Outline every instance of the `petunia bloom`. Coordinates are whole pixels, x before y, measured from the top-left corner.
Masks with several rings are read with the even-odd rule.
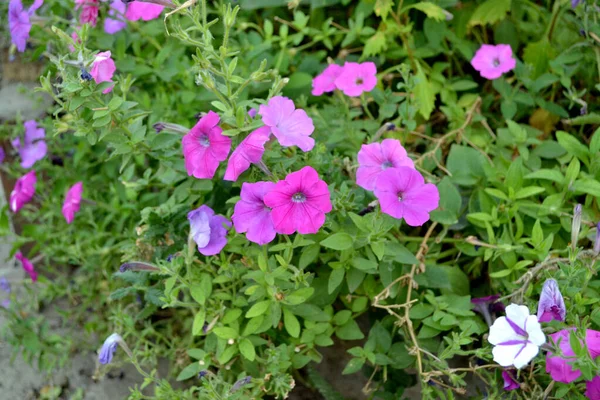
[[[2,163],[4,161],[5,157],[5,152],[3,148],[1,146],[0,148],[0,163]]]
[[[240,175],[249,168],[252,163],[259,163],[265,150],[264,147],[265,143],[268,142],[270,135],[270,127],[263,126],[250,133],[239,145],[233,152],[229,159],[226,171],[224,176],[224,180],[232,181],[236,181]]]
[[[30,168],[38,161],[44,158],[47,153],[47,145],[45,141],[45,130],[42,128],[38,128],[35,120],[29,120],[24,122],[25,133],[23,143],[22,143],[20,138],[14,139],[12,143],[13,145],[18,151],[21,158],[20,166],[26,169]]]
[[[381,207],[381,211],[398,219],[404,218],[405,222],[410,226],[420,226],[429,220],[429,213],[437,208],[439,204],[439,192],[436,186],[432,184],[426,184],[421,174],[413,168],[407,167],[400,167],[396,168],[389,168],[381,172],[376,181],[374,193],[379,201]]]
[[[83,182],[78,182],[71,186],[68,190],[66,194],[62,209],[62,213],[66,220],[67,224],[71,224],[74,219],[75,213],[79,212],[80,206],[81,198],[83,190]]]
[[[24,175],[17,180],[13,189],[10,195],[10,209],[15,213],[19,211],[22,207],[32,199],[35,193],[35,188],[37,180],[35,172],[33,170],[28,173]]]
[[[329,64],[323,72],[315,77],[312,82],[312,95],[316,96],[320,96],[324,93],[336,90],[335,81],[344,68],[336,64]]]
[[[503,74],[508,72],[514,69],[516,65],[516,61],[513,57],[511,46],[507,44],[490,45],[484,44],[477,50],[471,62],[471,64],[475,70],[479,71],[481,76],[491,80],[499,78]]]
[[[502,370],[502,375],[504,382],[503,390],[507,391],[511,391],[520,388],[520,384],[516,380],[511,372],[504,370],[503,372]]]
[[[128,4],[126,13],[125,14],[125,18],[131,21],[136,21],[142,19],[143,21],[147,21],[155,19],[159,17],[165,7],[160,5],[141,1],[133,1]]]
[[[222,130],[218,125],[220,118],[215,112],[211,111],[203,116],[189,132],[183,137],[182,142],[183,153],[185,161],[185,166],[189,176],[193,176],[199,179],[213,179],[220,162],[226,159],[231,147],[231,140],[229,137],[222,135]]]
[[[591,400],[600,400],[600,376],[595,376],[591,381],[587,381],[586,384],[586,389],[585,393],[584,393],[587,398]]]
[[[252,119],[257,115],[258,111],[256,108],[251,108],[247,113],[250,118]]]
[[[75,0],[76,9],[81,9],[79,20],[80,24],[89,24],[94,27],[96,26],[98,16],[99,8],[99,4],[98,0]]]
[[[383,171],[389,168],[405,167],[414,168],[414,163],[408,156],[406,151],[398,140],[394,139],[385,139],[380,143],[363,144],[358,154],[358,159],[359,167],[357,171],[357,184],[367,190],[374,190],[377,179]]]
[[[216,255],[222,250],[227,243],[226,235],[228,230],[231,226],[231,222],[221,215],[215,215],[214,211],[206,205],[202,205],[201,207],[188,213],[188,218],[190,225],[190,234],[197,245],[200,253],[206,256]]]
[[[546,356],[546,372],[550,374],[553,380],[564,383],[569,383],[575,380],[581,376],[581,371],[575,369],[569,363],[575,361],[575,354],[571,347],[569,335],[572,329],[564,329],[553,334],[549,335],[554,344],[558,344],[563,356],[554,356],[553,352],[548,352]],[[600,355],[600,332],[593,330],[586,330],[585,342],[590,355],[594,359]]]
[[[24,256],[21,252],[19,252],[15,254],[15,258],[19,260],[22,264],[22,266],[25,271],[30,277],[33,282],[37,282],[38,275],[35,270],[33,265],[29,259]]]
[[[247,240],[263,245],[270,242],[275,238],[276,233],[273,221],[271,217],[271,211],[265,204],[264,199],[265,195],[274,189],[276,184],[272,182],[257,182],[255,183],[243,183],[240,196],[242,198],[235,204],[232,220],[235,228],[238,233],[246,233]]]
[[[488,340],[494,347],[492,351],[494,361],[502,366],[507,367],[513,365],[518,369],[522,368],[530,362],[539,352],[539,347],[545,343],[545,336],[535,315],[530,315],[528,307],[521,305],[512,304],[506,307],[506,316],[499,317],[490,328]]]
[[[110,7],[108,13],[109,17],[105,18],[104,23],[104,31],[109,34],[114,34],[120,31],[125,28],[128,24],[124,20],[127,7],[125,3],[120,0],[114,0],[110,2]]]
[[[314,139],[310,137],[314,130],[313,122],[304,110],[296,109],[293,101],[286,97],[276,96],[269,100],[268,105],[260,105],[258,114],[261,115],[263,123],[269,127],[276,138],[283,147],[297,146],[305,152],[312,150],[315,143]]]
[[[11,293],[11,286],[9,282],[5,277],[1,277],[0,280],[0,289],[5,292],[9,294]]]
[[[276,233],[289,234],[296,232],[303,234],[316,234],[325,222],[325,214],[332,210],[329,190],[326,183],[320,179],[316,171],[311,166],[307,166],[298,171],[288,174],[284,180],[277,182],[275,188],[264,196],[264,204],[272,209],[271,214]]]
[[[492,325],[492,313],[501,312],[505,312],[505,307],[503,303],[496,301],[501,297],[498,295],[491,295],[486,297],[474,298],[470,300],[473,305],[473,310],[481,314],[484,318],[489,327]]]
[[[31,23],[30,18],[39,7],[43,4],[43,0],[35,0],[29,9],[25,11],[21,0],[10,0],[8,8],[8,19],[12,42],[16,47],[19,52],[24,52],[28,41],[32,24]]]
[[[376,65],[372,62],[358,63],[350,62],[346,62],[339,76],[335,80],[335,86],[346,95],[352,97],[357,97],[361,95],[365,92],[369,92],[374,89],[377,83],[376,72],[377,74]]]
[[[111,57],[111,51],[104,51],[106,52],[101,52],[96,55],[91,67],[90,73],[96,83],[98,84],[102,82],[112,82],[112,78],[116,69],[115,64]],[[114,86],[113,85],[103,91],[104,94],[111,92]]]
[[[112,360],[115,353],[119,344],[129,355],[130,352],[122,338],[119,334],[113,333],[105,340],[99,352],[98,360],[101,365],[109,364]]]
[[[562,295],[559,289],[557,281],[553,279],[548,279],[544,283],[540,297],[537,315],[539,322],[549,322],[553,320],[564,321],[566,316],[566,306]]]

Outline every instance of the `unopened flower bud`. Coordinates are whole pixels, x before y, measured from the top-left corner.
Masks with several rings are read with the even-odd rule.
[[[581,226],[582,208],[581,204],[577,204],[574,208],[574,212],[572,224],[571,239],[571,246],[573,250],[576,250],[578,238]]]
[[[81,79],[87,81],[91,81],[93,78],[91,74],[83,68],[81,68]]]
[[[566,316],[566,308],[563,297],[559,289],[557,281],[553,279],[548,279],[544,283],[539,302],[537,316],[539,322],[549,322],[553,320],[564,321]]]
[[[593,250],[595,255],[596,255],[600,254],[600,221],[597,225],[597,229],[595,239]]]
[[[230,338],[228,341],[228,343],[229,345],[233,345],[235,343],[234,339]]]
[[[251,376],[247,376],[247,377],[241,379],[236,382],[235,383],[232,387],[230,391],[230,393],[232,393],[238,390],[243,386],[248,384],[251,382],[252,378]]]

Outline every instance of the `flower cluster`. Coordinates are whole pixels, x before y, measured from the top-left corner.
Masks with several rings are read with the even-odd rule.
[[[327,92],[331,92],[337,89],[341,91],[346,95],[352,97],[357,97],[374,89],[377,83],[376,71],[376,65],[372,62],[357,63],[353,62],[346,62],[343,67],[336,64],[331,64],[320,74],[313,79],[312,86],[312,95],[319,96]]]

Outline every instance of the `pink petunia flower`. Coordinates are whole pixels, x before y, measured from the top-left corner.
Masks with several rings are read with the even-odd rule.
[[[239,175],[248,169],[252,163],[259,163],[265,150],[264,147],[265,143],[269,140],[270,134],[270,128],[265,126],[257,129],[249,134],[239,145],[233,152],[228,162],[227,168],[225,173],[224,180],[235,181],[238,179]]]
[[[91,67],[90,73],[96,83],[98,84],[102,82],[112,82],[112,78],[116,69],[115,64],[111,57],[111,51],[104,51],[106,52],[101,52],[96,55]],[[113,85],[103,91],[104,94],[111,92],[114,86]]]
[[[28,10],[24,10],[21,0],[10,0],[8,8],[8,19],[12,42],[16,47],[19,52],[24,52],[28,41],[32,24],[31,25],[30,18],[39,7],[43,4],[43,0],[35,0]]]
[[[576,370],[569,363],[574,361],[575,354],[570,345],[570,329],[565,329],[549,335],[553,343],[556,344],[560,341],[559,346],[563,356],[568,357],[554,356],[552,352],[548,352],[546,356],[546,372],[550,374],[553,380],[564,383],[569,383],[575,380],[581,376],[581,370]],[[587,348],[592,359],[600,356],[600,332],[587,329],[585,341]]]
[[[320,96],[324,93],[334,91],[336,88],[335,81],[342,72],[343,68],[336,64],[329,64],[323,72],[315,77],[312,82],[312,95],[316,96]]]
[[[521,388],[520,387],[520,385],[513,375],[512,371],[503,370],[502,372],[502,376],[504,381],[503,389],[506,391],[510,391]]]
[[[76,5],[75,9],[81,9],[79,20],[80,24],[89,24],[94,27],[96,26],[98,16],[99,8],[99,4],[98,0],[75,0]]]
[[[62,213],[66,220],[67,224],[71,224],[74,219],[75,214],[80,210],[80,205],[83,189],[83,182],[78,182],[71,186],[68,190],[66,194],[62,209]]]
[[[120,0],[114,0],[110,2],[110,7],[108,13],[109,17],[104,20],[104,31],[109,34],[114,34],[122,30],[127,26],[127,22],[124,21],[124,17],[126,12],[127,7],[125,3]]]
[[[232,220],[235,228],[238,233],[246,233],[247,240],[262,245],[270,242],[277,236],[271,215],[271,211],[265,204],[264,199],[265,195],[274,189],[276,184],[272,182],[257,182],[255,183],[243,183],[240,196],[241,198],[235,205]]]
[[[231,140],[229,137],[222,135],[222,130],[218,125],[220,118],[215,112],[211,111],[200,119],[192,129],[182,139],[183,154],[188,175],[193,176],[199,179],[213,179],[220,162],[226,159],[229,153],[231,146]]]
[[[220,215],[215,215],[214,211],[206,205],[202,205],[201,207],[188,213],[188,218],[190,225],[191,235],[197,246],[200,253],[206,256],[217,255],[227,243],[226,235],[228,230],[232,225],[228,219]]]
[[[143,21],[147,21],[155,19],[159,17],[165,7],[160,5],[145,2],[141,1],[133,1],[128,4],[126,13],[125,14],[125,18],[131,21],[136,21],[142,19]]]
[[[310,136],[314,130],[313,120],[308,116],[304,110],[296,109],[293,101],[286,97],[277,96],[270,99],[267,105],[261,105],[258,114],[261,115],[263,123],[271,128],[272,132],[279,142],[282,147],[297,146],[304,151],[309,151],[314,147],[315,141]]]
[[[585,393],[584,393],[587,398],[591,400],[600,400],[600,376],[595,376],[591,381],[587,381],[586,384],[586,389]]]
[[[514,69],[516,65],[516,61],[513,57],[513,54],[510,45],[506,44],[491,45],[483,44],[477,51],[471,62],[471,64],[475,70],[479,71],[481,76],[491,80],[499,78],[501,75]]]
[[[357,97],[365,92],[369,92],[374,89],[377,83],[376,72],[377,74],[376,65],[372,62],[358,63],[350,62],[346,62],[341,73],[335,80],[335,86],[346,95],[352,97]]]
[[[74,42],[75,43],[81,43],[81,39],[79,38],[78,33],[77,31],[73,31],[70,35]],[[70,52],[74,52],[75,51],[75,47],[69,43],[68,48]]]
[[[316,171],[308,165],[300,170],[287,175],[285,180],[277,182],[275,188],[264,196],[264,204],[272,209],[271,214],[276,233],[289,234],[296,232],[303,234],[316,234],[325,222],[325,214],[332,210],[332,205],[330,199],[330,193],[326,183],[320,179]]]
[[[18,152],[21,158],[20,166],[26,169],[30,168],[38,161],[44,158],[47,152],[47,145],[45,141],[45,130],[42,128],[38,128],[35,120],[29,120],[24,122],[25,133],[23,143],[22,143],[20,138],[16,138],[12,142],[13,145]]]
[[[25,271],[30,277],[33,282],[37,282],[38,275],[35,270],[33,265],[29,259],[24,256],[21,252],[19,252],[15,254],[15,258],[19,260],[22,264],[22,266]]]
[[[406,151],[397,139],[385,139],[380,143],[374,143],[363,145],[358,153],[358,157],[359,167],[357,171],[357,184],[367,190],[374,190],[377,179],[382,172],[388,168],[407,167],[414,168],[414,163],[408,156]]]
[[[10,208],[15,214],[27,203],[32,199],[35,193],[35,188],[37,180],[35,171],[33,170],[21,177],[17,180],[13,189],[10,195]]]
[[[439,204],[439,193],[437,187],[432,184],[425,184],[423,176],[417,170],[407,167],[399,167],[397,168],[389,168],[383,171],[379,176],[376,182],[374,193],[378,199],[381,207],[381,211],[398,219],[404,218],[405,222],[410,226],[420,226],[429,220],[429,213],[437,208]]]

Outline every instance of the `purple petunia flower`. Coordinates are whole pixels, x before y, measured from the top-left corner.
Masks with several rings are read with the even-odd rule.
[[[232,393],[238,390],[242,387],[250,383],[252,379],[252,377],[251,376],[247,376],[235,382],[230,391],[230,393]]]
[[[407,167],[414,169],[414,163],[408,156],[406,151],[398,139],[385,139],[380,143],[363,144],[358,154],[359,167],[356,174],[356,180],[357,184],[367,190],[374,190],[377,179],[382,172],[388,168]]]
[[[33,282],[36,282],[38,278],[38,275],[34,268],[34,267],[31,261],[27,258],[19,251],[19,252],[15,254],[15,258],[19,260],[22,264],[22,266],[25,271],[30,277]]]
[[[197,245],[200,253],[206,256],[217,255],[227,243],[226,235],[228,230],[232,224],[228,219],[220,215],[215,215],[214,211],[206,205],[202,205],[201,207],[188,213],[188,218],[191,229],[190,234]]]
[[[537,315],[539,322],[549,322],[553,320],[564,321],[566,316],[566,306],[562,295],[559,289],[557,281],[553,279],[548,279],[544,283],[540,297]]]
[[[511,391],[520,388],[520,384],[516,380],[513,375],[513,373],[506,370],[502,371],[502,378],[503,376],[504,384],[503,389],[506,391]]]
[[[80,209],[80,205],[83,189],[83,182],[78,182],[71,186],[68,190],[66,194],[62,209],[62,213],[68,225],[73,222],[75,215]]]
[[[24,10],[21,0],[11,0],[9,4],[8,17],[12,43],[16,46],[19,52],[24,52],[32,25],[30,21],[30,18],[37,9],[43,4],[43,0],[35,0],[28,10]]]
[[[35,120],[29,120],[24,123],[25,132],[23,142],[21,142],[21,138],[15,138],[12,142],[13,145],[18,152],[21,158],[20,166],[26,169],[30,168],[38,161],[44,158],[47,153],[47,145],[45,141],[45,130],[42,128],[38,128],[37,124]]]
[[[17,180],[13,189],[10,195],[10,202],[9,200],[10,209],[15,213],[19,211],[22,207],[32,199],[35,193],[35,188],[37,181],[36,172],[33,170],[21,177]]]
[[[587,381],[586,384],[586,389],[585,393],[584,393],[587,398],[591,400],[600,400],[600,376],[595,376],[591,381]]]
[[[9,294],[11,293],[11,287],[9,282],[5,277],[1,277],[0,280],[0,289],[5,292]]]
[[[118,333],[113,333],[105,340],[100,350],[98,359],[99,363],[104,365],[110,363],[118,347],[123,341],[122,337]]]
[[[257,182],[255,183],[243,183],[240,196],[241,198],[235,205],[232,218],[235,228],[238,233],[246,233],[246,238],[250,241],[263,245],[272,241],[275,237],[276,233],[273,221],[271,217],[271,210],[264,204],[264,196],[275,188],[276,184],[272,182]]]
[[[550,374],[553,380],[564,383],[570,383],[577,379],[581,376],[581,371],[574,368],[572,364],[575,354],[571,346],[570,339],[570,331],[576,328],[564,329],[549,335],[553,344],[558,345],[561,351],[562,355],[556,355],[552,352],[546,353],[546,372]],[[600,356],[600,331],[586,330],[585,342],[588,352],[593,360]]]
[[[513,55],[512,49],[510,45],[506,44],[491,45],[483,44],[477,51],[471,61],[471,64],[475,70],[479,71],[481,76],[487,79],[493,80],[514,69],[516,65],[516,61]]]
[[[4,161],[5,157],[5,152],[3,148],[1,146],[0,148],[0,163],[2,163]]]
[[[269,100],[268,105],[260,105],[258,114],[262,117],[263,123],[272,129],[270,130],[283,147],[297,146],[305,152],[312,150],[315,144],[314,140],[311,136],[314,131],[314,125],[312,120],[303,109],[296,109],[293,101],[287,97],[275,96]]]
[[[260,162],[265,150],[265,143],[269,141],[270,135],[270,127],[263,126],[250,133],[239,145],[233,152],[230,157],[228,162],[226,171],[224,176],[224,180],[231,181],[236,181],[240,175],[249,168],[251,164],[255,164]]]
[[[491,314],[497,312],[505,312],[505,307],[503,303],[497,301],[500,297],[500,295],[491,295],[486,297],[474,298],[470,300],[473,305],[473,310],[479,313],[483,316],[485,320],[488,325],[492,325],[492,319]]]

